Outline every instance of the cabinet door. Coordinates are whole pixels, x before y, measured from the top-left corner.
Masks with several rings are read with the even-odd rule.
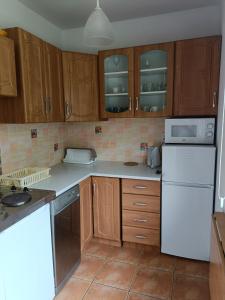
[[[121,224],[120,217],[120,200],[119,179],[115,178],[99,177],[93,177],[93,184],[94,192],[93,199],[94,221],[94,235],[95,237],[107,239],[115,241],[120,241],[120,222]]]
[[[53,299],[55,294],[54,287],[53,261],[52,252],[51,233],[50,220],[49,203],[46,206],[42,207],[1,233],[1,237],[4,242],[1,248],[1,257],[4,258],[1,265],[1,272],[3,272],[4,280],[5,298],[8,300],[22,299],[23,300],[48,300]]]
[[[80,205],[81,225],[81,251],[82,251],[85,245],[93,236],[93,219],[92,198],[92,185],[91,178],[88,178],[80,183]]]
[[[5,37],[0,37],[0,96],[15,96],[17,95],[16,74],[15,59],[14,44],[13,40],[11,40]]]
[[[133,117],[133,102],[134,94],[133,53],[133,48],[129,48],[125,49],[120,49],[104,51],[99,52],[99,64],[100,86],[101,118]]]
[[[27,32],[20,30],[21,36],[21,52],[22,74],[23,88],[25,105],[26,117],[26,122],[46,122],[47,109],[44,102],[45,100],[44,70],[43,55],[43,44],[42,40]]]
[[[140,117],[153,117],[168,116],[172,115],[173,90],[174,74],[174,43],[166,43],[164,44],[136,47],[135,50],[135,116]]]
[[[215,220],[214,219],[212,223],[211,240],[211,244],[210,265],[210,269],[209,280],[211,299],[214,300],[225,300],[225,264],[224,253],[223,253],[221,245],[217,231]]]
[[[209,115],[216,115],[217,111],[217,102],[219,79],[220,49],[220,37],[213,37],[211,38],[204,38],[180,41],[176,42],[176,63],[175,88],[174,115],[180,116]]]
[[[97,69],[97,56],[95,55],[77,53],[73,52],[63,52],[63,80],[64,84],[65,106],[65,113],[66,121],[94,121],[98,120],[98,92]]]
[[[64,121],[64,102],[63,98],[62,77],[62,58],[60,49],[57,48],[47,43],[43,43],[44,50],[45,66],[45,85],[46,89],[45,94],[45,101],[46,109],[48,113],[47,114],[48,121],[53,122],[60,122]]]

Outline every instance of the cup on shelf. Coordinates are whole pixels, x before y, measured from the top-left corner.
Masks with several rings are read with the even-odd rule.
[[[148,105],[144,105],[142,109],[143,109],[144,112],[149,112],[150,108],[150,106]]]
[[[157,112],[158,110],[158,106],[153,106],[150,108],[150,112]]]
[[[112,88],[113,92],[114,94],[115,92],[115,94],[119,92],[119,88],[118,87],[114,87]]]

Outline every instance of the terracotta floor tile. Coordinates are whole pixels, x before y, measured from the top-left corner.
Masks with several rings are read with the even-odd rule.
[[[86,247],[85,246],[84,252],[85,254],[94,256],[102,258],[111,258],[113,254],[114,248],[116,247],[112,247],[104,244],[99,243],[95,241],[90,241]]]
[[[137,268],[133,265],[115,261],[108,261],[103,267],[96,277],[95,282],[98,283],[115,287],[123,289],[129,289],[134,275]]]
[[[106,286],[93,283],[87,293],[84,298],[84,300],[125,300],[127,295],[127,292],[114,288]]]
[[[130,293],[127,299],[128,300],[157,300],[159,299],[155,298],[148,296],[143,295],[134,293]]]
[[[209,275],[209,263],[205,262],[198,261],[179,258],[176,261],[176,266],[175,270],[176,274],[182,274],[194,276],[202,277],[207,279]]]
[[[182,275],[176,275],[175,277],[173,291],[173,300],[210,300],[208,280],[204,279],[191,277]]]
[[[175,268],[175,264],[176,260],[175,257],[168,255],[160,253],[160,250],[157,248],[155,247],[150,250],[146,251],[143,251],[143,252],[140,259],[140,264],[144,266],[144,267],[148,267],[160,269],[164,270],[173,271]]]
[[[172,273],[167,271],[149,269],[145,268],[140,270],[139,271],[133,284],[130,291],[148,295],[149,296],[161,299],[169,299],[171,295],[172,287]]]
[[[85,294],[87,290],[91,284],[91,282],[86,281],[75,278],[72,277],[61,291],[55,298],[55,300],[81,300]]]
[[[93,280],[95,276],[105,262],[105,260],[97,257],[91,256],[83,256],[81,260],[81,262],[78,268],[74,273],[73,276],[78,277],[82,279],[89,280]]]
[[[126,248],[122,247],[120,248],[114,249],[112,257],[113,260],[117,260],[123,262],[134,264],[138,264],[140,260],[140,257],[142,253],[143,252],[139,250],[141,249],[130,248]]]

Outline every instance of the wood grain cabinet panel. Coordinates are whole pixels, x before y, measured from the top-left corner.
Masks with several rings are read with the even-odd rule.
[[[17,94],[16,74],[15,57],[14,43],[11,39],[4,37],[0,37],[0,96],[16,96]]]
[[[127,194],[123,193],[122,198],[122,208],[127,210],[142,211],[147,212],[160,213],[160,197],[156,196],[141,195],[133,194]]]
[[[160,181],[141,180],[129,179],[123,179],[122,182],[122,192],[125,193],[147,195],[160,196]]]
[[[122,215],[122,219],[123,225],[128,226],[145,228],[158,229],[160,229],[160,214],[145,212],[135,211],[123,210]]]
[[[132,242],[140,244],[150,245],[159,246],[160,244],[160,234],[159,230],[149,229],[143,228],[139,228],[127,226],[123,226],[123,241]]]
[[[223,252],[222,247],[218,234],[215,220],[214,218],[212,223],[211,240],[211,244],[210,265],[210,269],[209,282],[210,288],[211,300],[225,300],[225,257]]]
[[[15,43],[15,51],[17,78],[18,93],[16,98],[4,98],[4,101],[0,101],[0,108],[1,112],[0,117],[0,122],[7,123],[25,123],[56,122],[64,120],[64,110],[62,89],[61,68],[61,55],[60,50],[49,44],[43,41],[34,35],[19,28],[12,28],[7,29],[8,35]]]
[[[175,77],[175,90],[174,111],[174,115],[179,116],[194,116],[217,115],[217,104],[219,80],[220,56],[220,51],[221,37],[206,37],[208,38],[203,38],[179,41],[176,42],[176,57],[175,64],[176,68]]]
[[[121,239],[120,235],[121,227],[120,229],[121,224],[120,219],[120,197],[119,180],[118,178],[98,177],[92,177],[93,187],[93,200],[94,222],[94,237],[101,238],[119,242]]]
[[[64,84],[65,106],[65,116],[67,122],[74,121],[94,121],[98,120],[98,90],[97,67],[97,55],[77,53],[75,52],[63,52],[63,76]]]
[[[81,251],[84,249],[85,245],[93,236],[93,216],[92,195],[92,184],[91,177],[80,183],[80,209],[81,229]]]

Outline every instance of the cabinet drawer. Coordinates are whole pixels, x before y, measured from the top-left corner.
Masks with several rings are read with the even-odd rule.
[[[140,228],[125,226],[123,226],[123,241],[139,243],[149,245],[154,245],[159,246],[160,244],[160,232],[159,230]]]
[[[128,226],[132,226],[145,228],[160,229],[160,215],[155,213],[150,213],[133,211],[123,210],[122,215],[122,217],[123,225]]]
[[[122,182],[122,191],[123,193],[138,194],[147,195],[160,196],[160,181],[156,181],[140,180],[127,179],[123,179]]]
[[[151,196],[139,195],[127,194],[123,194],[122,197],[122,208],[127,210],[131,210],[149,212],[160,213],[160,199],[159,197]]]

